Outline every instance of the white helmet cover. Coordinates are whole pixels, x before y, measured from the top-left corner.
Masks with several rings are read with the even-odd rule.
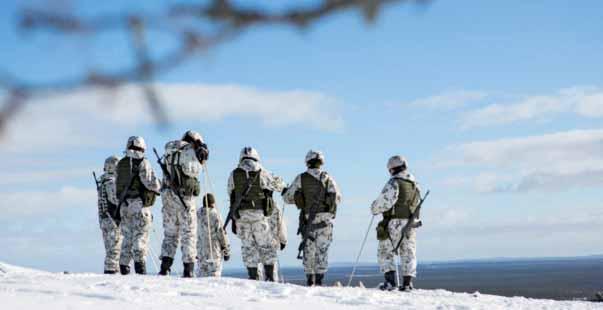
[[[402,166],[407,167],[408,164],[406,159],[403,157],[399,155],[395,155],[390,158],[387,163],[387,167],[388,171],[395,168],[400,167]]]
[[[116,170],[117,165],[119,161],[119,159],[117,156],[113,155],[112,155],[105,160],[104,167],[104,171],[108,173],[114,173]]]
[[[305,157],[305,162],[306,164],[310,161],[314,159],[317,159],[323,163],[325,162],[325,159],[323,154],[321,151],[309,150]]]
[[[254,160],[258,162],[260,161],[260,157],[258,152],[257,151],[257,150],[252,147],[244,147],[241,151],[239,160],[241,161],[244,159],[250,159]]]
[[[146,144],[143,138],[139,136],[131,136],[128,140],[127,144],[126,149],[131,149],[129,148],[134,147],[142,149],[143,151],[146,150]]]
[[[197,132],[192,130],[189,130],[183,135],[182,140],[186,140],[188,138],[192,140],[193,141],[197,141],[200,143],[204,143],[204,140],[201,134]]]

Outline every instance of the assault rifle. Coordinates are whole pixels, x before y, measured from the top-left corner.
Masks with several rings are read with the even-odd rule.
[[[180,194],[178,190],[174,187],[174,183],[175,183],[170,174],[165,163],[161,161],[161,159],[156,149],[154,147],[153,150],[157,158],[157,162],[161,168],[164,175],[165,176],[167,177],[169,185],[168,186],[177,197],[186,210],[190,209],[189,208]]]
[[[304,250],[308,239],[314,242],[315,238],[310,236],[314,228],[322,228],[320,224],[313,224],[315,218],[319,208],[320,208],[320,203],[321,197],[325,196],[328,190],[329,182],[328,178],[326,184],[323,188],[322,186],[320,191],[317,195],[316,199],[314,199],[308,213],[308,219],[309,220],[305,221],[305,214],[303,210],[300,215],[300,226],[297,233],[302,235],[302,240],[298,248],[298,254],[297,259],[302,259],[305,254]],[[322,183],[324,172],[319,176],[319,181]]]
[[[98,180],[94,171],[92,171],[92,174],[96,185],[97,191],[100,191],[100,182]]]
[[[250,192],[254,182],[258,179],[260,175],[262,170],[260,169],[257,173],[255,177],[252,179],[248,179],[247,183],[246,183],[244,191],[242,193],[231,206],[225,222],[222,229],[226,229],[229,223],[234,217],[234,216],[240,207],[241,203],[246,199]]]
[[[428,190],[424,196],[420,201],[414,213],[412,213],[406,224],[402,229],[402,232],[401,237],[393,251],[395,253],[396,253],[401,245],[403,240],[407,235],[411,228],[417,228],[421,226],[421,222],[417,223],[415,223],[416,219],[417,219],[419,214],[420,214],[420,210],[423,203],[429,195],[430,191]]]

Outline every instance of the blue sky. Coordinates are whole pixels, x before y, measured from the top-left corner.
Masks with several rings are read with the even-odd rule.
[[[0,143],[0,193],[6,198],[0,200],[0,261],[54,270],[99,271],[102,263],[102,246],[96,218],[96,198],[90,170],[100,171],[105,157],[121,152],[129,135],[143,135],[150,146],[159,148],[189,128],[202,132],[211,148],[210,173],[224,215],[226,211],[225,183],[243,145],[257,147],[266,167],[290,182],[304,168],[303,157],[309,148],[322,149],[326,155],[326,169],[337,179],[344,196],[337,223],[331,261],[352,262],[370,218],[368,207],[387,180],[386,158],[397,153],[406,156],[420,183],[433,191],[423,213],[425,225],[419,233],[419,257],[420,261],[501,257],[566,256],[600,254],[603,215],[598,188],[603,184],[603,65],[599,59],[603,51],[601,12],[603,5],[598,1],[462,1],[440,0],[425,8],[401,5],[386,9],[374,25],[366,25],[358,12],[341,13],[305,31],[289,28],[256,28],[157,79],[173,123],[168,129],[160,130],[149,119],[136,88],[130,85],[115,95],[90,91],[34,101],[11,123]],[[0,69],[17,76],[38,81],[78,74],[87,68],[117,68],[133,61],[123,34],[109,33],[95,39],[40,34],[18,35],[14,27],[17,3],[5,0],[0,6]],[[151,8],[147,1],[107,1],[74,1],[77,12],[88,15],[139,10],[152,11],[174,1],[155,2]],[[287,205],[291,244],[281,257],[283,264],[296,265],[296,212]],[[154,208],[154,251],[159,252],[161,219],[159,202]],[[173,39],[155,34],[154,48],[157,54],[171,47]],[[376,238],[371,238],[362,261],[376,261]],[[271,10],[295,5],[296,1],[271,1]],[[226,267],[242,266],[238,257]],[[239,243],[231,236],[235,249]]]

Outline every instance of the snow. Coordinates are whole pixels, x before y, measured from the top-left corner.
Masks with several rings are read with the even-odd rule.
[[[102,274],[62,274],[31,270],[0,263],[0,309],[18,310],[23,309],[47,310],[62,309],[110,310],[125,309],[131,310],[172,309],[185,310],[190,309],[203,310],[286,309],[314,310],[323,309],[381,309],[575,309],[603,309],[603,304],[578,301],[560,301],[529,299],[521,297],[510,298],[474,293],[454,293],[442,290],[416,290],[410,293],[394,292],[382,292],[374,289],[323,287],[310,288],[288,284],[269,283],[230,278],[183,279],[174,277],[101,275]]]

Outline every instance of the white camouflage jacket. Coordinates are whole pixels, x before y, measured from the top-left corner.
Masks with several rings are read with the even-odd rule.
[[[324,184],[328,183],[327,193],[334,193],[336,196],[335,202],[338,206],[340,203],[342,198],[341,193],[337,184],[333,178],[321,169],[319,168],[309,168],[305,171]],[[301,189],[301,173],[295,179],[288,189],[283,197],[285,203],[291,204],[295,204],[295,192]],[[317,213],[314,223],[322,222],[326,220],[330,220],[334,219],[334,215],[330,213]],[[323,178],[321,180],[321,175],[324,172]]]
[[[371,208],[371,212],[375,215],[386,212],[392,209],[392,208],[398,199],[399,192],[398,183],[393,180],[396,178],[401,178],[412,182],[416,184],[420,194],[420,189],[413,175],[407,171],[403,171],[398,173],[391,177],[384,187],[377,199],[372,203]]]

